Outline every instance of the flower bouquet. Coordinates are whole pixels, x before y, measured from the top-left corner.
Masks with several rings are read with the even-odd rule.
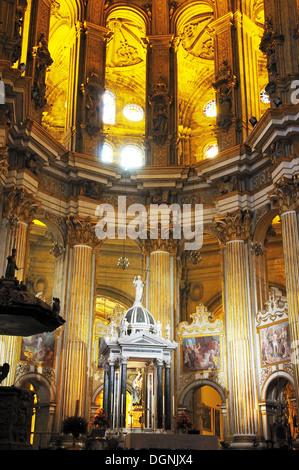
[[[176,429],[180,430],[187,433],[189,429],[190,430],[193,429],[193,425],[190,419],[185,412],[181,412],[177,419],[176,425]]]
[[[105,434],[105,430],[110,427],[110,423],[108,419],[108,415],[104,413],[103,409],[101,407],[96,413],[93,420],[90,424],[92,425],[94,430],[93,434],[96,436],[98,435],[101,436]]]

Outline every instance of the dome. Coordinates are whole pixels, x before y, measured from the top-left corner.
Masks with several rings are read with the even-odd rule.
[[[135,304],[128,309],[120,321],[119,327],[121,335],[125,334],[129,335],[141,331],[146,331],[155,332],[156,328],[156,323],[151,313],[139,303]]]

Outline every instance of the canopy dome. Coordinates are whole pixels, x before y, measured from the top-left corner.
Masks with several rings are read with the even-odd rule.
[[[137,332],[142,331],[156,332],[156,323],[151,313],[139,303],[135,304],[127,310],[120,321],[119,328],[120,326],[120,333],[129,335]]]

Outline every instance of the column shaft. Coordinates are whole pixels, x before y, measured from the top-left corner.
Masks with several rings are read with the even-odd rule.
[[[295,211],[293,210],[281,214],[282,231],[283,249],[285,268],[288,311],[290,334],[292,345],[293,356],[292,361],[294,365],[295,378],[295,390],[299,390],[299,371],[297,355],[298,356],[297,350],[299,342],[299,327],[298,323],[299,301],[299,242],[297,216]],[[297,397],[298,403],[299,401],[299,397]]]
[[[166,365],[165,370],[165,394],[164,392],[165,398],[165,430],[170,430],[171,428],[171,399],[170,378],[170,367]]]
[[[81,416],[85,414],[85,404],[87,397],[87,383],[89,336],[91,295],[92,267],[92,248],[86,245],[75,245],[73,249],[73,264],[70,297],[70,303],[67,322],[66,343],[66,354],[64,384],[64,403],[63,410],[64,416],[72,416],[75,412],[76,406],[76,402],[79,401],[79,406],[78,411]]]
[[[227,243],[226,258],[226,287],[227,321],[228,355],[230,363],[230,374],[231,420],[232,434],[236,437],[254,435],[256,431],[255,419],[256,401],[254,383],[254,378],[252,368],[252,350],[250,337],[251,333],[250,314],[250,305],[248,295],[248,285],[246,269],[246,258],[245,245],[243,240],[235,240]]]
[[[165,331],[165,328],[168,323],[171,324],[170,311],[170,253],[165,251],[155,251],[150,254],[150,282],[149,305],[149,309],[157,322],[160,321],[162,325],[162,336]]]
[[[160,363],[157,366],[157,428],[160,429],[163,427],[163,367]]]
[[[120,408],[120,427],[125,428],[126,426],[126,393],[127,373],[127,364],[123,362],[121,369],[121,387]]]

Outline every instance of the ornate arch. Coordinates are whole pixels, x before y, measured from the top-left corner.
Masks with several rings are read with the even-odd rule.
[[[16,387],[20,388],[27,382],[31,382],[34,386],[35,382],[37,382],[45,387],[49,393],[49,403],[53,403],[56,402],[56,398],[55,389],[54,383],[42,374],[39,373],[29,372],[22,375],[16,380],[15,385]]]
[[[294,387],[294,380],[292,376],[292,375],[284,370],[275,370],[268,376],[262,385],[261,390],[261,402],[265,402],[266,400],[266,396],[268,388],[271,383],[274,379],[283,378],[290,382]]]

